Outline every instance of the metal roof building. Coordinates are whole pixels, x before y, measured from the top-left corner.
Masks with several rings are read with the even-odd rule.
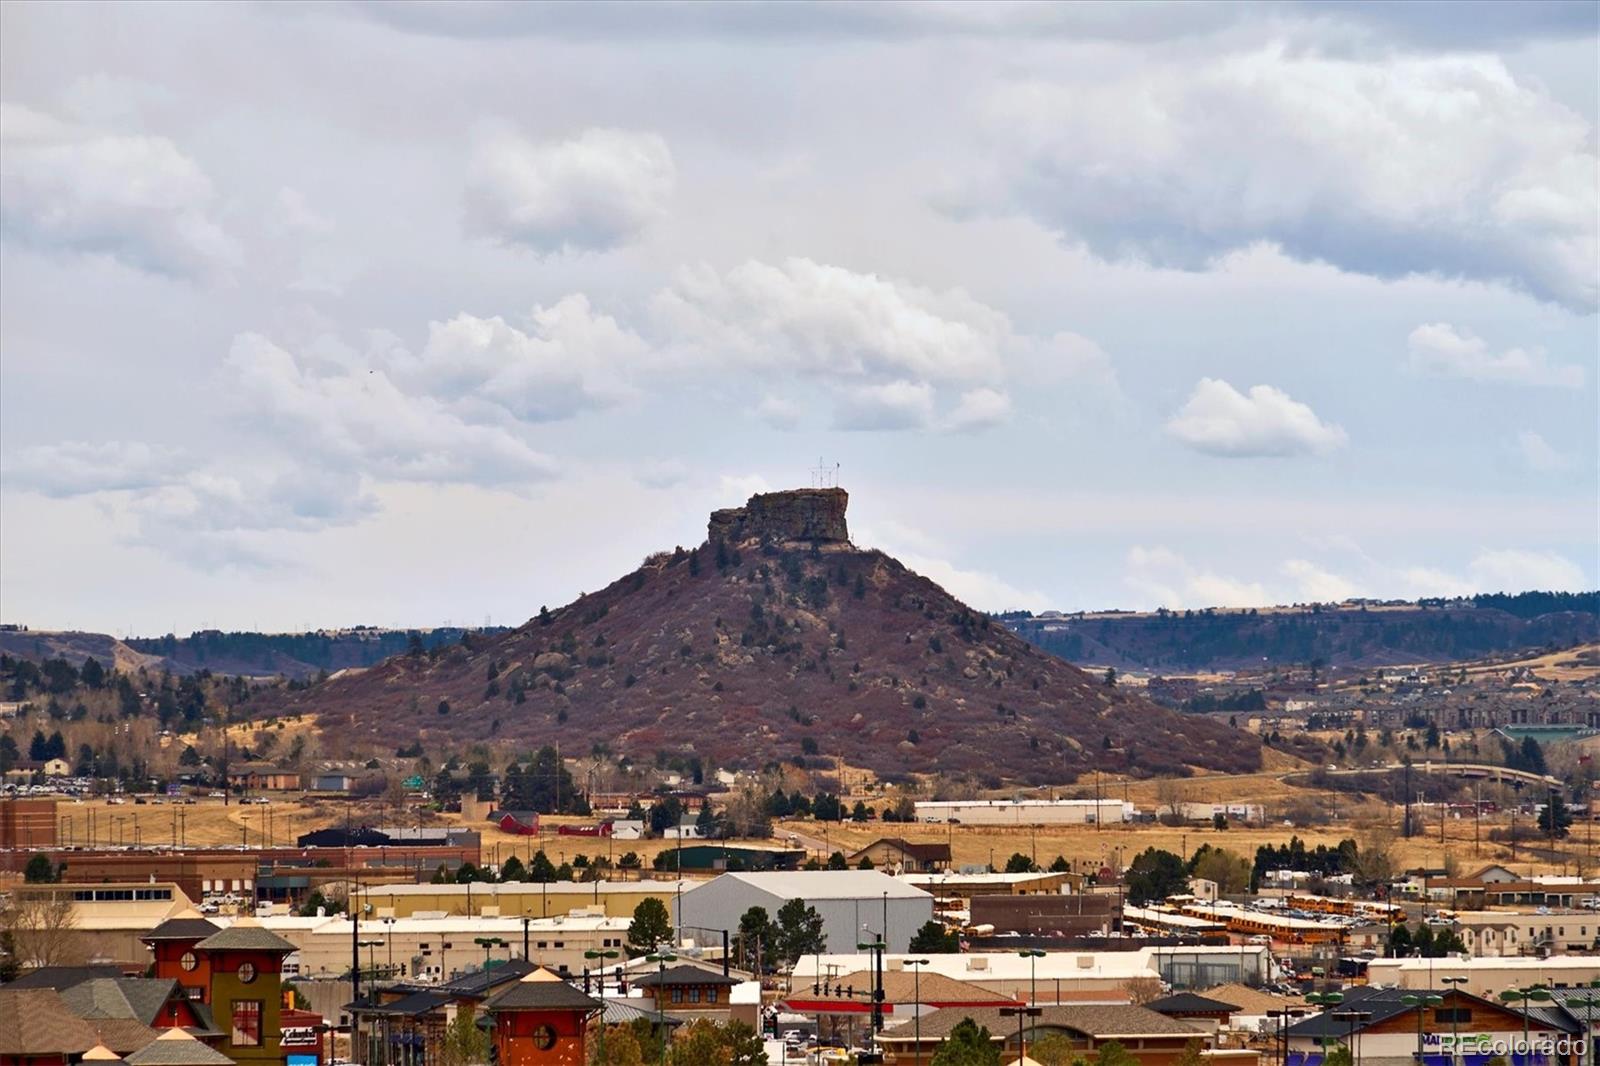
[[[858,944],[883,933],[891,953],[908,951],[912,935],[934,917],[932,895],[878,871],[730,872],[683,892],[678,915],[686,938],[705,938],[710,932],[737,932],[740,917],[751,907],[763,907],[774,921],[780,908],[792,899],[802,899],[822,917],[827,946],[852,953]]]

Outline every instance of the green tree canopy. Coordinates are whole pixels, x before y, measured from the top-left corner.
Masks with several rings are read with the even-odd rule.
[[[1129,900],[1136,905],[1163,900],[1168,896],[1186,891],[1189,877],[1184,861],[1173,853],[1151,847],[1136,857],[1128,870],[1126,881]]]
[[[778,934],[779,956],[791,966],[803,955],[821,953],[825,948],[825,937],[822,931],[823,920],[814,908],[807,905],[803,899],[796,898],[788,901],[778,911],[776,918]]]
[[[636,906],[627,934],[629,949],[634,954],[644,954],[654,950],[659,945],[671,942],[672,934],[672,925],[666,906],[658,899],[650,897],[644,899]]]
[[[950,1035],[939,1047],[931,1061],[931,1066],[1001,1066],[1001,1046],[995,1043],[988,1029],[977,1025],[971,1018],[965,1018],[951,1030]]]
[[[931,920],[922,925],[910,940],[909,951],[916,954],[931,953],[953,953],[959,950],[958,935],[952,932],[948,932],[940,922]]]

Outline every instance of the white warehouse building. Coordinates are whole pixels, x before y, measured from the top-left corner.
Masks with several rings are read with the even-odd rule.
[[[1031,800],[927,801],[914,803],[916,819],[922,822],[982,825],[1108,824],[1128,822],[1135,818],[1136,808],[1117,799],[1058,799],[1054,800]]]
[[[878,871],[848,870],[844,871],[728,872],[682,893],[677,914],[686,939],[704,939],[712,932],[736,934],[741,916],[751,907],[763,907],[774,922],[780,908],[791,900],[802,899],[821,916],[827,948],[854,952],[857,946],[883,932],[890,952],[906,952],[915,933],[934,917],[934,896]]]

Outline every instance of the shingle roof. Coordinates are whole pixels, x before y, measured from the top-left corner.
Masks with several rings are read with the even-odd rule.
[[[541,968],[533,971],[488,999],[484,1006],[487,1011],[527,1009],[561,1009],[591,1011],[601,1007],[602,1003],[577,989],[549,971]]]
[[[1249,1014],[1264,1014],[1269,1010],[1278,1010],[1303,1006],[1303,997],[1276,995],[1234,983],[1220,985],[1201,991],[1206,997],[1237,1004],[1239,1011]]]
[[[253,919],[246,918],[201,940],[195,947],[204,950],[242,950],[290,953],[298,949],[294,944],[262,926]]]
[[[401,1017],[416,1017],[427,1013],[454,1001],[454,997],[438,990],[419,990],[388,1002],[370,1005],[357,1009],[358,1013],[373,1015]]]
[[[14,985],[0,990],[0,1056],[44,1056],[80,1054],[99,1043],[90,1024],[72,1014],[57,992],[47,988],[17,989]]]
[[[535,965],[523,959],[511,959],[484,970],[480,970],[441,984],[439,989],[458,997],[481,997],[508,982],[519,980],[536,969]]]
[[[163,940],[201,940],[215,934],[221,927],[203,917],[189,917],[178,916],[169,919],[159,924],[140,938],[144,942]]]
[[[1236,1004],[1225,1002],[1190,992],[1180,992],[1142,1004],[1147,1009],[1169,1015],[1177,1015],[1195,1013],[1233,1013],[1241,1008]]]
[[[717,972],[688,964],[679,964],[660,971],[652,971],[638,978],[634,982],[636,987],[704,985],[730,986],[740,983],[733,978]]]
[[[49,989],[59,991],[93,978],[114,977],[122,976],[122,972],[118,967],[106,965],[93,966],[50,966],[39,968],[21,976],[7,985],[8,989]]]
[[[167,1029],[160,1036],[137,1051],[125,1056],[125,1061],[131,1066],[232,1066],[233,1061],[220,1052],[202,1043],[181,1029]]]
[[[953,978],[934,972],[918,974],[914,970],[886,970],[882,976],[885,999],[891,1003],[911,1003],[919,1000],[924,1004],[994,1004],[1000,1002],[1016,1002],[1016,998],[990,986]],[[870,970],[858,970],[829,979],[829,987],[835,989],[842,987],[855,990],[857,1000],[872,987],[873,975]],[[813,992],[811,985],[797,979],[788,998],[792,1000],[835,999],[846,1001],[851,997],[839,997]]]
[[[158,1031],[131,1018],[88,1019],[88,1023],[101,1043],[123,1055],[145,1046],[155,1039]]]
[[[177,982],[171,979],[135,978],[95,978],[78,984],[61,992],[63,1000],[76,1015],[83,1018],[132,1018],[146,1025],[152,1024],[177,987]]]
[[[915,843],[896,837],[882,837],[849,856],[852,860],[857,859],[867,851],[876,846],[883,845],[922,861],[951,861],[951,846],[946,842]]]
[[[1101,1039],[1141,1036],[1195,1036],[1197,1032],[1192,1026],[1139,1006],[1123,1005],[1070,1005],[1042,1007],[1040,1016],[1028,1018],[1026,1024],[1033,1029],[1068,1029]],[[939,1039],[947,1035],[964,1019],[969,1017],[999,1038],[1017,1028],[1015,1019],[1001,1016],[998,1008],[978,1007],[953,1007],[934,1011],[923,1016],[920,1029],[924,1040]],[[902,1029],[883,1032],[878,1038],[885,1043],[915,1040],[913,1034]]]
[[[642,1019],[653,1025],[675,1027],[684,1023],[686,1019],[674,1017],[668,1013],[650,1010],[637,1006],[632,1002],[620,999],[609,999],[604,1001],[602,1020],[606,1026],[623,1025]]]

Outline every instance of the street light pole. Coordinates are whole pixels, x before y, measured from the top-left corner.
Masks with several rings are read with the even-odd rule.
[[[922,1055],[922,1048],[920,1040],[920,970],[931,961],[923,957],[918,959],[906,959],[902,965],[914,967],[914,1012],[913,1016],[916,1052],[919,1059]]]
[[[1460,1013],[1459,1000],[1459,986],[1468,982],[1468,977],[1457,976],[1440,977],[1440,983],[1451,986],[1450,990],[1452,1001],[1451,1019],[1452,1039],[1451,1066],[1456,1066],[1459,1062],[1459,1017]]]
[[[999,1009],[1000,1016],[1005,1017],[1016,1016],[1018,1020],[1019,1061],[1026,1060],[1026,1048],[1024,1030],[1024,1019],[1029,1017],[1038,1018],[1042,1013],[1042,1008],[1034,1006],[1019,1006],[1017,1007],[1003,1007]]]
[[[1410,1007],[1416,1009],[1417,1015],[1416,1042],[1416,1059],[1418,1066],[1423,1066],[1423,1016],[1427,1007],[1439,1005],[1442,1001],[1441,996],[1429,994],[1409,994],[1401,997],[1401,1002]]]
[[[1036,960],[1045,955],[1044,951],[1032,948],[1018,950],[1019,956],[1027,958],[1030,964],[1030,990],[1029,1005],[1037,1005],[1036,972]]]
[[[602,965],[600,977],[600,999],[602,1004],[598,1045],[599,1059],[602,1064],[606,1063],[605,1048],[605,1036],[606,1024],[604,1012],[605,995],[604,990],[604,968]],[[614,949],[591,949],[584,952],[585,960],[615,959],[620,954]]]
[[[658,963],[658,982],[655,993],[655,1004],[659,1022],[664,1022],[664,1012],[661,999],[664,987],[664,975],[666,962],[676,961],[677,956],[670,952],[658,952],[646,956],[646,960]],[[666,1058],[668,1039],[664,1034],[661,1045],[660,1066],[666,1066]]]
[[[1529,1045],[1530,1038],[1528,1008],[1529,1002],[1548,1002],[1551,998],[1549,991],[1542,986],[1536,985],[1521,989],[1509,989],[1501,993],[1499,997],[1502,1002],[1509,1003],[1517,1002],[1521,1004],[1521,1011],[1523,1019],[1524,1040],[1522,1049],[1525,1063],[1530,1060]]]

